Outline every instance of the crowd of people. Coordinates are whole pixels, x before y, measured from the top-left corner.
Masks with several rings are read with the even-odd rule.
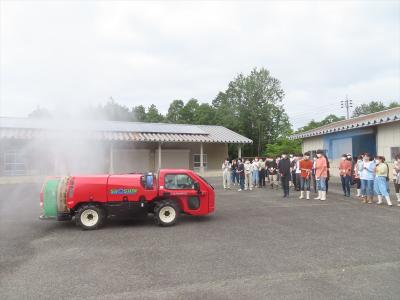
[[[282,188],[284,198],[289,197],[290,187],[299,192],[299,199],[310,199],[311,188],[318,194],[314,199],[325,201],[329,185],[330,171],[330,163],[323,150],[318,150],[313,158],[310,152],[297,155],[289,155],[285,153],[277,157],[236,159],[232,160],[226,159],[222,165],[224,189],[229,189],[233,186],[239,185],[238,191],[250,191],[256,188],[265,188],[269,186],[273,189]],[[376,204],[384,204],[384,199],[389,206],[393,206],[390,196],[390,180],[389,167],[383,156],[372,156],[367,152],[355,158],[350,154],[343,154],[339,166],[339,171],[344,197],[350,197],[351,186],[356,184],[357,196],[365,203],[374,203],[374,197],[377,196]],[[400,206],[400,153],[395,158],[393,169],[393,179],[398,206]]]

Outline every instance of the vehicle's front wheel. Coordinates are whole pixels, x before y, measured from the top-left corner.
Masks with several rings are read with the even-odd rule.
[[[82,205],[78,210],[75,216],[76,222],[76,224],[80,226],[83,230],[92,230],[97,229],[104,223],[105,217],[105,213],[103,209],[101,207],[93,205]]]
[[[164,200],[157,203],[154,210],[155,220],[156,223],[161,226],[171,226],[175,224],[179,216],[179,210],[178,205],[174,202],[170,200]]]

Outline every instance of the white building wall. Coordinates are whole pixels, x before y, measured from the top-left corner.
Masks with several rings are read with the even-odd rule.
[[[322,136],[318,136],[316,137],[312,137],[304,139],[302,145],[302,149],[303,153],[309,151],[321,149],[323,149],[324,145],[323,144],[323,138]]]
[[[391,147],[400,147],[400,121],[381,125],[377,126],[377,135],[376,139],[377,147],[377,155],[383,155],[389,162],[391,159]]]
[[[161,149],[161,168],[170,169],[189,169],[190,161],[190,150],[186,149]],[[155,164],[157,170],[159,164],[158,159],[159,158],[158,149],[155,152]]]

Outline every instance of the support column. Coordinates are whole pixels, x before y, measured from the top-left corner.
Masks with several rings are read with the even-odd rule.
[[[110,161],[109,168],[109,173],[112,174],[114,173],[114,146],[113,142],[111,142],[110,147],[110,154],[109,163]]]
[[[241,145],[238,145],[238,158],[241,158],[242,154],[241,152],[242,148],[241,150]]]
[[[161,153],[162,155],[161,150],[162,152],[161,146],[161,142],[159,142],[158,147],[158,170],[160,170],[162,166],[162,162],[161,161],[162,157]]]
[[[203,175],[204,173],[204,164],[203,155],[204,157],[203,152],[203,143],[200,143],[200,174]]]

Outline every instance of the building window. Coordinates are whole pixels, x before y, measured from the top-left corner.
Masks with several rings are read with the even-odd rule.
[[[165,177],[164,182],[165,188],[168,189],[173,190],[194,189],[194,182],[192,178],[187,175],[183,174],[167,174]]]
[[[193,157],[193,169],[196,171],[200,170],[200,165],[201,167],[200,160],[200,154],[194,154]],[[204,170],[206,170],[208,165],[207,154],[203,154],[203,164]]]
[[[4,174],[8,176],[26,175],[26,166],[24,156],[20,153],[12,151],[8,151],[4,153]]]

